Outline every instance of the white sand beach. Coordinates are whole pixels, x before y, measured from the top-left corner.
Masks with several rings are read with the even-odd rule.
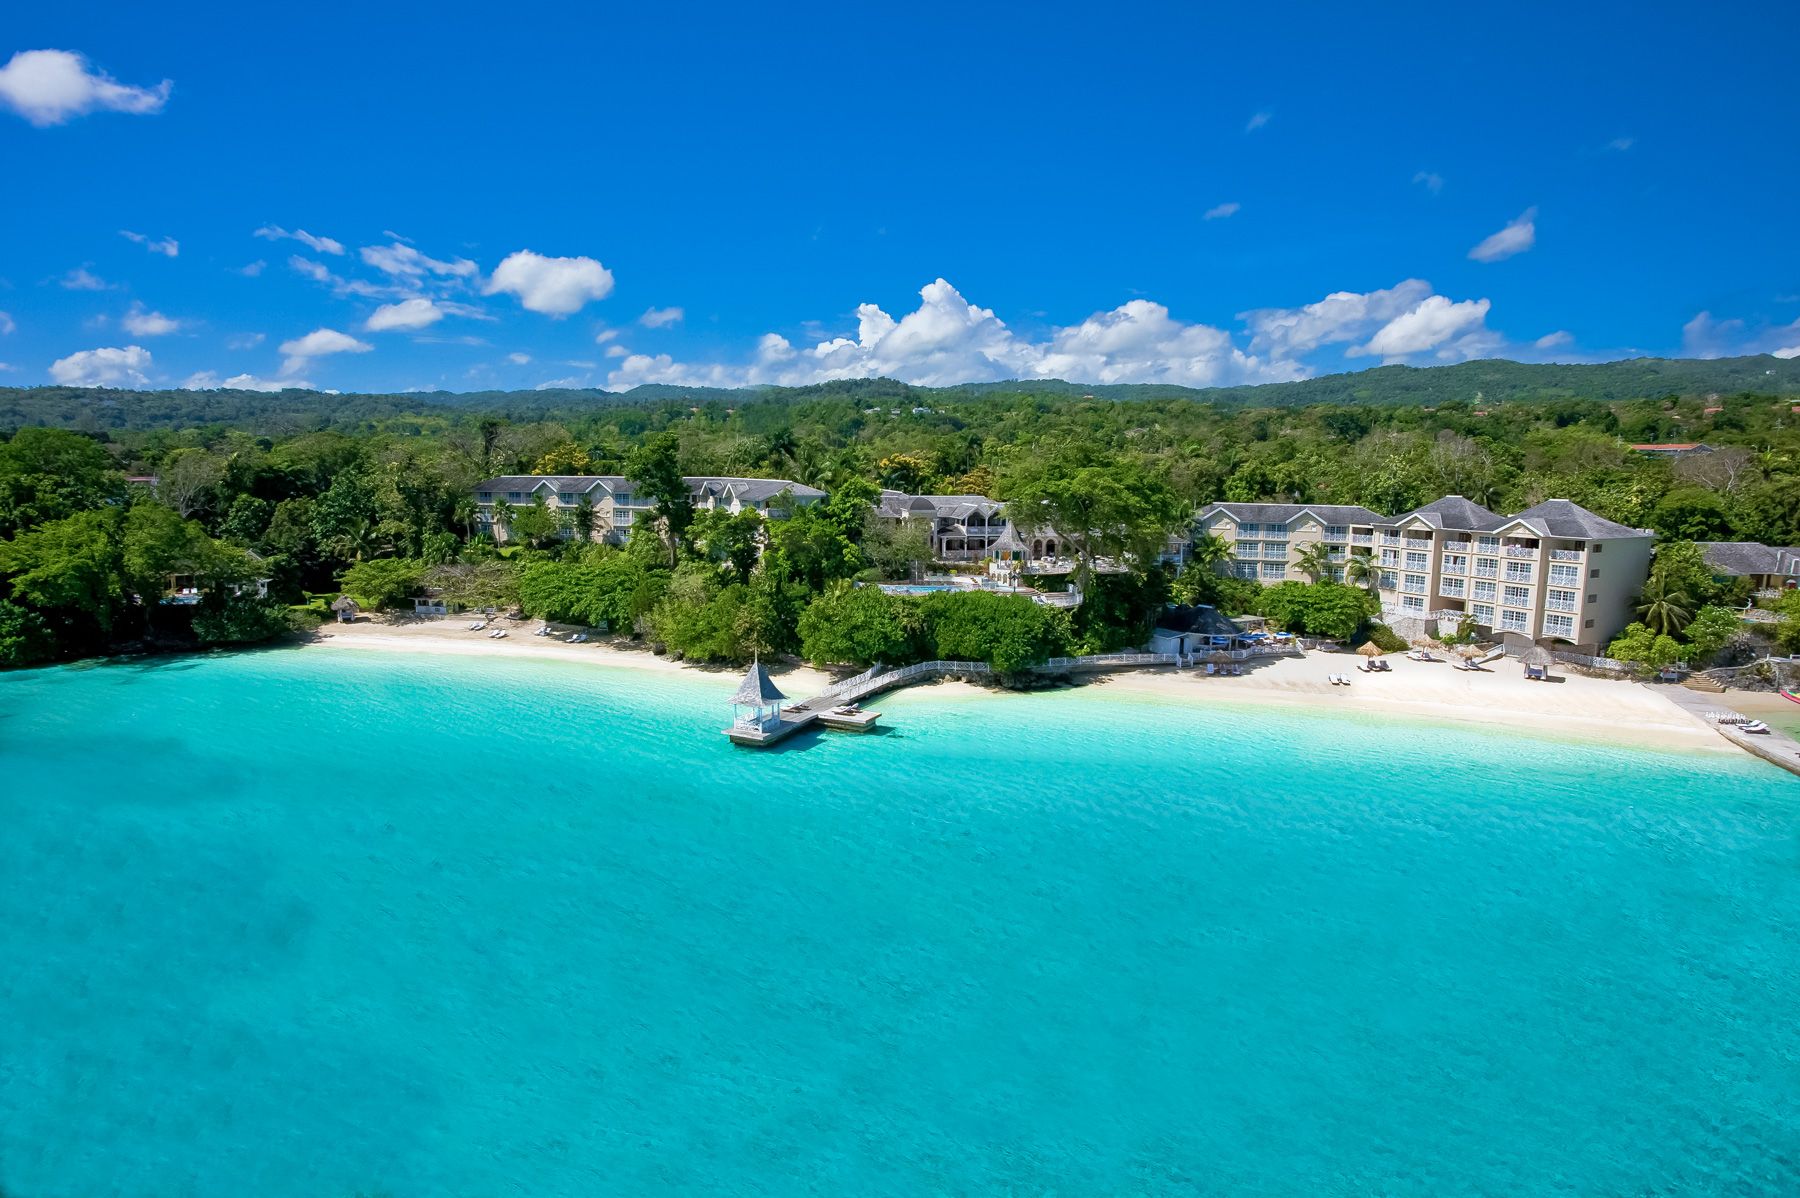
[[[1362,658],[1351,654],[1312,654],[1260,661],[1239,677],[1209,677],[1197,670],[1124,672],[1094,678],[1092,684],[1161,701],[1267,704],[1411,720],[1437,720],[1513,729],[1540,736],[1679,751],[1734,753],[1738,750],[1708,726],[1643,684],[1558,673],[1552,683],[1526,681],[1516,661],[1499,662],[1482,672],[1457,672],[1447,662],[1425,663],[1390,654],[1391,673],[1358,673]],[[324,625],[316,643],[335,648],[542,658],[659,671],[697,670],[735,679],[736,670],[679,663],[644,650],[603,643],[572,644],[531,634],[538,621],[498,621],[510,634],[501,640],[467,630],[469,616]],[[784,692],[798,699],[831,683],[830,674],[802,665],[769,663]],[[960,692],[973,701],[990,692],[961,683],[941,682],[936,687]],[[1351,686],[1333,686],[1327,679],[1330,674],[1349,675]]]

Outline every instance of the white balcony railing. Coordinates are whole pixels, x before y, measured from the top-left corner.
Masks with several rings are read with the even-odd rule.
[[[1373,544],[1373,534],[1357,533],[1352,535],[1352,543],[1356,545],[1367,546]]]
[[[1502,547],[1506,556],[1517,558],[1524,557],[1535,558],[1538,554],[1537,547],[1508,544]]]
[[[1584,553],[1580,550],[1566,549],[1552,549],[1549,555],[1552,561],[1579,562],[1582,558]]]
[[[1475,576],[1486,578],[1496,578],[1498,574],[1498,570],[1497,566],[1485,566],[1477,564],[1474,569]]]
[[[1545,604],[1548,609],[1563,612],[1573,612],[1577,610],[1577,605],[1571,600],[1548,599]]]
[[[1441,570],[1446,573],[1466,574],[1468,569],[1466,558],[1454,558],[1447,556],[1441,560]]]

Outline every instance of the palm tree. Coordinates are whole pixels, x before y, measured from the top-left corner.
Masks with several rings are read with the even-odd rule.
[[[1330,574],[1333,568],[1330,548],[1323,542],[1312,542],[1300,550],[1294,564],[1297,569],[1315,583]]]
[[[1359,550],[1351,553],[1346,565],[1346,580],[1352,584],[1363,587],[1373,595],[1378,594],[1381,571],[1372,552],[1365,550]]]
[[[1636,613],[1652,632],[1673,637],[1686,627],[1692,618],[1690,597],[1677,587],[1671,585],[1666,578],[1654,574],[1646,583],[1639,597]]]
[[[1212,532],[1202,532],[1190,543],[1189,560],[1196,567],[1216,573],[1231,559],[1234,553],[1233,545]]]

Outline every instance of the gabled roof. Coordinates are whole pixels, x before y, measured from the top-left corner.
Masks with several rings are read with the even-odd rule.
[[[683,479],[696,494],[731,495],[742,501],[760,504],[789,491],[797,500],[818,499],[825,497],[824,491],[791,480],[716,476],[688,476]]]
[[[1157,630],[1178,633],[1194,633],[1210,636],[1228,637],[1240,635],[1243,630],[1235,623],[1217,611],[1214,607],[1205,605],[1183,606],[1167,607],[1157,620],[1156,625]]]
[[[1436,529],[1459,531],[1492,531],[1505,523],[1505,518],[1480,505],[1460,496],[1451,495],[1381,522],[1385,526],[1398,526],[1406,522],[1417,519]]]
[[[619,476],[499,476],[478,483],[476,490],[481,491],[508,491],[527,492],[546,484],[556,491],[586,492],[603,485],[613,490],[627,481]]]
[[[1223,513],[1240,522],[1285,524],[1304,514],[1310,514],[1324,523],[1333,525],[1372,524],[1385,520],[1380,514],[1358,505],[1252,503],[1218,502],[1206,506],[1199,515],[1203,518],[1214,513]]]
[[[1699,542],[1698,546],[1707,565],[1718,574],[1731,576],[1792,574],[1800,571],[1800,555],[1792,548],[1773,547],[1754,542]]]
[[[1517,514],[1508,523],[1523,523],[1544,535],[1568,539],[1598,540],[1654,536],[1650,531],[1631,528],[1600,516],[1567,499],[1550,499]]]
[[[729,702],[735,705],[765,705],[782,702],[787,698],[774,684],[766,669],[757,660],[748,670],[742,683]]]

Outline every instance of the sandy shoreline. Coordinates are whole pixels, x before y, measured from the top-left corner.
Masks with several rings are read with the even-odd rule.
[[[1455,671],[1446,663],[1422,663],[1391,655],[1392,673],[1363,675],[1355,669],[1361,659],[1350,654],[1311,654],[1262,662],[1241,677],[1208,677],[1199,671],[1118,673],[1096,680],[1111,692],[1167,702],[1281,706],[1362,716],[1472,724],[1498,730],[1511,729],[1538,737],[1684,752],[1740,753],[1705,724],[1642,684],[1569,675],[1549,684],[1524,680],[1516,663],[1506,662],[1480,674]],[[574,645],[532,635],[536,621],[502,622],[511,634],[500,641],[467,629],[467,616],[447,619],[323,626],[315,643],[335,648],[538,658],[643,670],[703,672],[734,680],[736,671],[682,664],[644,651],[601,644]],[[771,665],[785,693],[801,698],[829,684],[832,676],[807,666]],[[1350,687],[1330,685],[1328,674],[1350,674]]]

